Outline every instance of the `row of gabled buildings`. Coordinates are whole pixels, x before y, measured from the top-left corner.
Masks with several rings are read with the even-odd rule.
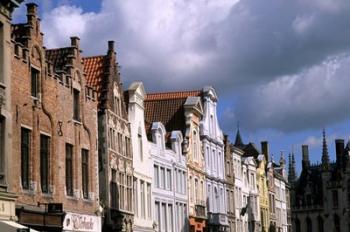
[[[44,36],[41,31],[37,4],[27,4],[27,21],[21,24],[11,24],[11,12],[23,1],[5,0],[0,3],[0,146],[0,230],[30,229],[41,231],[196,231],[290,231],[289,185],[286,179],[284,158],[277,164],[270,157],[267,142],[263,142],[261,151],[252,143],[244,144],[238,130],[235,143],[231,144],[220,128],[217,112],[218,98],[214,88],[208,87],[195,91],[147,93],[142,82],[134,82],[127,89],[123,89],[119,72],[114,43],[109,40],[106,54],[90,57],[83,57],[79,38],[72,36],[69,47],[50,49],[44,47]]]

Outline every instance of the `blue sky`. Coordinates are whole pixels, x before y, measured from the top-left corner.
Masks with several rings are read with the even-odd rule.
[[[146,1],[130,0],[125,1],[117,0],[35,0],[39,6],[46,46],[50,48],[69,45],[69,36],[78,35],[81,39],[81,45],[85,55],[93,55],[105,53],[108,40],[115,40],[124,86],[128,86],[133,80],[143,80],[147,91],[166,91],[186,89],[198,89],[206,85],[214,85],[219,95],[218,110],[222,127],[233,142],[238,120],[244,141],[259,144],[261,140],[268,140],[275,160],[279,160],[280,152],[283,151],[286,159],[293,146],[300,172],[301,144],[309,144],[312,163],[321,160],[322,127],[326,128],[330,157],[334,159],[334,139],[341,138],[347,141],[350,135],[350,107],[347,106],[350,95],[347,86],[350,70],[350,2],[346,0],[325,1],[321,0],[298,0],[294,1],[274,0],[261,1],[251,0],[217,0],[213,1],[201,0],[150,0]],[[17,22],[25,20],[25,9],[24,4],[14,13],[14,20]]]

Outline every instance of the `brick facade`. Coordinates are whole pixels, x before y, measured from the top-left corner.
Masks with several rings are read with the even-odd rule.
[[[11,166],[12,176],[10,189],[18,194],[16,210],[20,223],[31,226],[40,224],[34,228],[52,230],[61,229],[63,225],[63,214],[53,214],[47,217],[46,225],[42,224],[43,213],[48,203],[63,203],[63,212],[98,216],[98,194],[97,164],[97,108],[96,93],[86,85],[83,63],[79,46],[79,39],[75,37],[71,38],[71,45],[66,48],[46,50],[43,44],[43,35],[40,30],[40,21],[37,16],[37,6],[33,4],[27,4],[27,23],[13,25],[12,38],[13,43],[11,84],[12,88],[13,142],[13,159],[18,161]],[[29,184],[27,188],[23,185],[24,181],[22,177],[24,159],[23,154],[23,130],[29,131],[29,167],[28,174]],[[43,175],[44,162],[41,156],[44,145],[40,143],[42,135],[49,139],[48,164],[48,191],[44,190],[44,183],[40,183]],[[66,188],[66,147],[69,143],[72,147],[72,182],[73,192],[70,196]],[[88,175],[83,175],[82,151],[87,150],[87,159]],[[79,118],[73,118],[74,93],[79,93],[76,104],[79,109]],[[37,85],[33,84],[33,73],[37,73]],[[83,192],[83,178],[85,178],[87,186]],[[33,92],[33,86],[38,89]]]

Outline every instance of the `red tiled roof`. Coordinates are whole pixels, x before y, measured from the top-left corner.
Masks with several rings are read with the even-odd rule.
[[[145,102],[145,112],[146,130],[149,135],[150,131],[152,122],[162,122],[165,127],[167,132],[170,132],[174,130],[181,130],[184,134],[185,126],[184,104],[186,101],[187,97],[194,96],[200,96],[202,91],[184,91],[182,92],[173,92],[157,93],[153,93],[147,94]]]
[[[86,79],[87,85],[94,88],[97,92],[98,96],[100,95],[102,86],[102,82],[104,74],[104,61],[105,56],[94,56],[92,57],[87,57],[83,58],[84,64],[84,70],[86,74]]]
[[[196,90],[194,91],[186,91],[172,92],[154,93],[147,94],[146,101],[157,100],[166,100],[173,99],[186,98],[192,96],[200,96],[201,92],[202,91]]]

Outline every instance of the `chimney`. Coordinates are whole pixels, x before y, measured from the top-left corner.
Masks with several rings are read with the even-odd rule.
[[[308,145],[302,145],[302,169],[305,170],[309,167],[310,163],[309,158],[309,152]]]
[[[262,154],[265,156],[266,162],[269,162],[269,146],[268,141],[263,141],[262,140],[261,145]]]
[[[108,51],[114,51],[115,47],[114,46],[115,42],[113,41],[108,41]]]
[[[28,23],[33,23],[37,17],[38,10],[37,12],[38,5],[34,3],[28,3],[27,5],[26,3],[27,9],[27,17]]]
[[[345,147],[344,149],[344,140],[342,139],[337,139],[335,140],[336,156],[336,163],[338,167],[343,167],[343,161],[344,157],[343,156]]]
[[[80,38],[76,36],[74,36],[70,38],[71,40],[71,46],[76,48],[79,49],[80,43]]]

